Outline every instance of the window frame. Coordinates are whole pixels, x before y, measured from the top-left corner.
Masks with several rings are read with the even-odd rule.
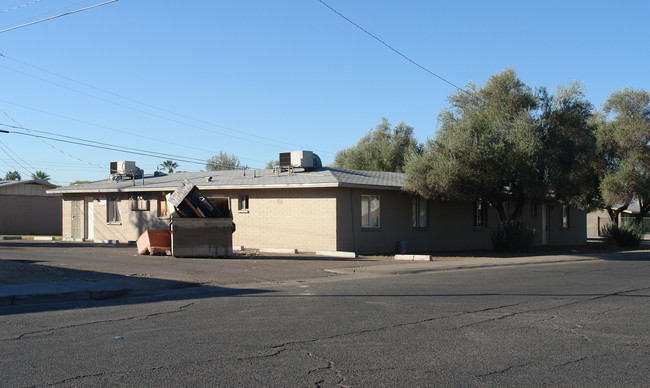
[[[488,206],[486,201],[475,201],[473,205],[473,229],[487,229],[488,225]]]
[[[121,201],[119,197],[107,197],[106,214],[106,220],[107,224],[121,224],[121,215],[119,207]]]
[[[364,194],[361,195],[360,206],[361,213],[360,214],[360,224],[362,229],[375,230],[381,228],[381,195],[368,195]],[[374,198],[377,202],[376,219],[376,226],[374,223],[372,206]],[[366,213],[364,216],[364,209]]]
[[[166,194],[162,193],[157,199],[157,210],[156,210],[158,219],[159,218],[169,218],[171,214],[170,207],[171,207],[167,200]]]
[[[428,200],[423,197],[413,197],[412,200],[412,227],[416,229],[421,229],[428,228],[429,211],[428,206]],[[424,216],[424,220],[422,220],[422,215]],[[421,211],[424,210],[424,213]]]
[[[238,211],[242,213],[248,213],[250,210],[250,196],[248,195],[240,195],[238,198]]]
[[[561,224],[560,225],[561,229],[569,229],[570,227],[570,206],[568,205],[561,205],[560,212],[560,220]]]

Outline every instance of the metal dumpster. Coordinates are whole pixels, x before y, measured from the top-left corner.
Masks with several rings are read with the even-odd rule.
[[[227,257],[232,255],[232,234],[234,231],[234,224],[232,218],[178,218],[172,217],[171,226],[171,249],[173,257]]]

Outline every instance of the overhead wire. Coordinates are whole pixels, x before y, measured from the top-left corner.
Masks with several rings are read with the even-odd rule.
[[[41,1],[42,0],[34,0],[32,1],[27,3],[3,10],[0,10],[0,13],[4,13],[16,10],[27,6],[32,5]]]
[[[0,143],[3,146],[17,158],[28,166],[27,168],[25,167],[21,164],[16,159],[12,158],[12,160],[20,165],[28,171],[34,171],[38,170],[38,169],[34,167],[29,163],[22,158],[3,142],[1,140]]]
[[[184,156],[157,152],[106,143],[74,137],[64,135],[60,135],[50,132],[30,129],[28,133],[9,131],[11,133],[38,138],[79,145],[101,149],[105,149],[109,150],[154,157],[174,159],[180,161],[199,164],[205,164],[205,160],[197,158],[189,158]],[[0,123],[0,126],[15,128],[25,129],[27,128]],[[34,134],[33,132],[43,133],[60,137],[59,139],[51,136],[46,136]]]
[[[288,146],[301,149],[304,146],[282,141],[241,130],[232,128],[204,120],[163,108],[109,91],[36,66],[0,53],[0,57],[7,59],[66,80],[103,93],[107,94],[162,112],[185,119],[190,120],[230,132],[226,133],[166,117],[101,97],[73,88],[50,81],[37,76],[20,71],[4,65],[0,65],[3,68],[34,79],[89,97],[130,110],[157,118],[204,131],[245,141],[272,147],[279,145]],[[313,147],[307,147],[320,153],[333,155],[333,152],[321,150]],[[233,134],[234,133],[244,135],[249,137],[244,137]],[[265,140],[260,142],[259,138]]]
[[[75,119],[70,117],[29,107],[0,99],[0,102],[20,107],[26,109],[65,119],[82,124],[118,132],[126,134],[130,136],[144,138],[142,139],[152,140],[163,143],[186,148],[211,153],[215,151],[202,148],[189,146],[181,145],[176,142],[167,141],[161,139],[144,136],[129,131],[121,130],[94,123],[87,122],[82,120]],[[240,159],[242,160],[259,163],[265,163],[264,161],[242,157]],[[54,134],[57,136],[63,136],[65,135]],[[1,125],[8,126],[5,124],[0,124]]]
[[[48,143],[42,139],[39,139],[40,141],[54,149],[70,157],[91,165],[104,169],[109,169],[104,166],[102,166],[77,157],[66,152]],[[7,113],[4,110],[0,109],[0,112],[4,113],[9,119],[15,123],[22,129],[28,132],[30,132],[29,130],[23,127],[23,126]]]
[[[459,91],[467,94],[474,98],[477,98],[472,93],[434,72],[430,70],[404,54],[374,34],[364,28],[322,0],[317,0],[324,6],[337,15],[358,29],[362,31],[401,57],[422,70],[453,87]]]
[[[19,23],[35,19],[44,15],[50,14],[72,6],[87,2],[88,0],[81,0],[73,3],[70,3],[61,7],[59,7],[55,9],[44,12],[42,12],[33,16],[26,18],[1,26],[0,27],[1,28],[9,27],[13,24]]]
[[[10,148],[5,145],[4,143],[0,141],[0,149],[15,163],[19,166],[23,173],[30,174],[31,174],[30,169],[24,166],[9,153]],[[10,166],[13,168],[17,170],[15,166]]]
[[[68,12],[50,17],[42,19],[32,22],[0,30],[0,33],[2,33],[16,29],[28,26],[61,17],[66,16],[98,7],[119,1],[117,0],[110,0],[103,3],[98,4],[73,11]]]

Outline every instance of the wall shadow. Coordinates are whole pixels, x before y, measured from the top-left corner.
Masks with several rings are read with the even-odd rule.
[[[33,285],[35,290],[37,285],[44,294],[42,298],[31,296],[25,297],[18,296],[8,305],[0,306],[0,316],[21,314],[37,312],[75,309],[81,307],[90,307],[126,305],[164,301],[171,301],[260,294],[273,292],[269,290],[246,288],[240,289],[208,285],[190,282],[162,279],[136,275],[128,276],[61,267],[53,267],[36,260],[14,260],[0,259],[0,268],[5,279],[14,275],[14,281],[0,283],[0,289],[14,288],[14,286],[27,287]],[[70,298],[63,294],[55,295],[47,295],[47,284],[60,283],[65,284],[69,282],[109,283],[116,286],[124,291],[105,297],[100,293],[93,294],[91,286],[87,291],[83,291],[84,296]],[[18,294],[24,295],[24,291]],[[45,290],[41,289],[44,284]]]

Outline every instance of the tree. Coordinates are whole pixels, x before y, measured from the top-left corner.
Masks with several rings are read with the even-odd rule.
[[[234,154],[230,154],[220,151],[218,155],[214,155],[207,161],[206,166],[206,170],[210,171],[223,170],[231,170],[243,168],[238,158]]]
[[[168,173],[172,173],[175,171],[173,170],[179,167],[178,163],[173,161],[174,160],[166,160],[160,164],[160,167],[167,170]]]
[[[518,220],[525,203],[543,201],[553,194],[558,201],[566,203],[590,203],[588,199],[596,187],[597,175],[591,164],[596,160],[593,133],[596,127],[590,124],[592,107],[583,97],[582,90],[577,84],[558,88],[557,95],[549,96],[543,88],[536,93],[517,77],[513,68],[494,75],[480,88],[470,83],[467,89],[453,93],[449,98],[450,106],[439,115],[440,127],[434,139],[428,141],[423,156],[410,158],[406,171],[405,189],[426,197],[471,201],[485,201],[497,211],[502,222]],[[584,181],[590,184],[583,187]]]
[[[603,154],[605,170],[600,187],[603,200],[603,206],[608,213],[613,223],[618,224],[618,215],[626,210],[633,199],[638,199],[640,207],[639,219],[646,215],[650,210],[650,94],[643,90],[626,89],[614,91],[604,104],[604,113],[610,118],[600,125],[598,133],[598,142]]]
[[[86,180],[78,180],[76,181],[75,181],[71,183],[70,182],[70,186],[81,184],[90,183],[90,181]]]
[[[357,170],[403,172],[409,154],[421,155],[422,147],[416,140],[413,134],[413,128],[401,122],[392,129],[386,118],[382,118],[382,122],[360,139],[356,145],[339,151],[335,156],[333,167]]]
[[[20,181],[21,180],[21,176],[19,172],[17,171],[8,171],[5,176],[5,180],[9,181],[12,180],[16,180]]]
[[[271,160],[267,162],[265,166],[266,169],[272,169],[276,166],[279,165],[279,160]]]
[[[548,95],[543,87],[539,93],[542,109],[541,117],[539,121],[542,146],[542,160],[545,171],[545,178],[549,186],[550,191],[558,201],[576,206],[586,210],[593,210],[600,205],[600,194],[599,185],[604,165],[598,151],[596,135],[600,120],[600,116],[594,114],[594,106],[584,97],[584,87],[575,81],[567,86],[557,86],[554,95]]]
[[[37,172],[31,174],[32,179],[36,180],[40,180],[49,181],[50,177],[49,176],[46,172],[39,170],[35,171]]]

